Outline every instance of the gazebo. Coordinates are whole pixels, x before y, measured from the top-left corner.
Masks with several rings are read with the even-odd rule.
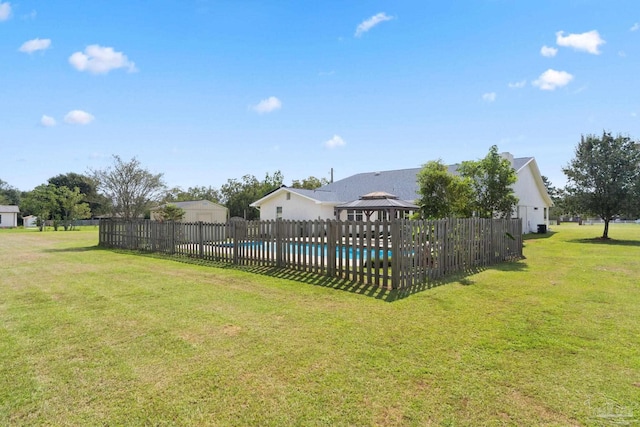
[[[347,210],[361,210],[365,215],[367,221],[370,221],[374,212],[385,212],[388,214],[387,218],[391,219],[395,219],[398,212],[410,212],[419,210],[419,206],[407,201],[399,200],[397,196],[384,192],[373,192],[362,196],[357,200],[335,206],[334,213],[338,220],[342,211]]]

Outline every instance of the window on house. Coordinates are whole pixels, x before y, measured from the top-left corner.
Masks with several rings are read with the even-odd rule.
[[[0,224],[2,224],[2,216],[0,213]]]
[[[363,211],[361,210],[347,210],[347,220],[354,221],[352,220],[358,221],[362,221],[363,219]]]
[[[288,192],[286,194],[286,200],[290,200],[291,198],[291,194],[292,193]]]
[[[279,206],[277,207],[276,208],[276,219],[281,219],[282,217],[282,208],[283,207]]]

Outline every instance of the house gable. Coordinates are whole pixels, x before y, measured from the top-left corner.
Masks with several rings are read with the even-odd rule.
[[[332,200],[334,196],[330,193],[313,190],[296,189],[285,187],[281,187],[255,202],[249,206],[260,208],[260,220],[274,220],[278,218],[286,219],[307,220],[311,220],[329,218],[333,217],[333,208],[338,203]]]

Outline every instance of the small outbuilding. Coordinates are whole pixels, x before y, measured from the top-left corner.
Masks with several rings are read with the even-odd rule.
[[[25,228],[33,228],[37,226],[37,216],[35,215],[30,215],[23,217],[23,224]]]
[[[225,206],[206,200],[200,200],[196,201],[187,201],[168,203],[184,210],[185,214],[181,222],[195,222],[218,223],[226,223],[229,215],[229,210]],[[158,220],[159,218],[158,212],[166,206],[166,204],[151,209],[151,220]]]
[[[13,228],[17,227],[17,218],[20,211],[18,206],[14,205],[0,205],[0,228]]]

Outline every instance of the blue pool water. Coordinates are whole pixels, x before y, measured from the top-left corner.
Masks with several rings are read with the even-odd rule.
[[[303,253],[310,256],[317,256],[321,254],[327,255],[327,245],[323,244],[314,244],[295,242],[289,242],[285,244],[288,253]],[[355,247],[345,247],[344,246],[336,248],[336,254],[342,258],[355,259],[361,259],[361,248]],[[382,249],[362,248],[362,259],[375,259],[377,253],[379,258],[382,259],[385,257],[385,251]],[[270,250],[275,250],[275,243],[271,242],[253,242],[243,244],[248,247],[262,247],[266,249],[268,245]],[[387,250],[387,257],[391,257],[392,253],[391,250]]]

